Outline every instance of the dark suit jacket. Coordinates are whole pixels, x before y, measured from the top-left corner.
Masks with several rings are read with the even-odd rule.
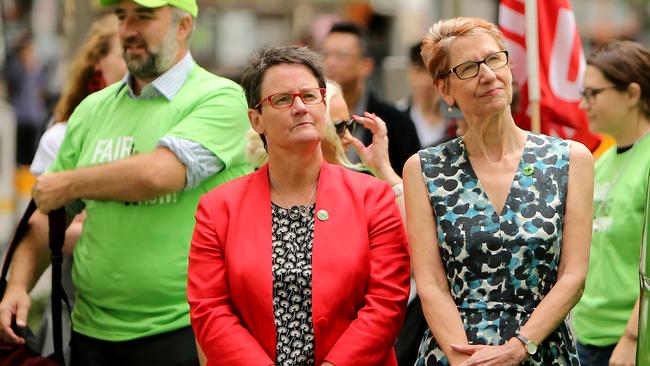
[[[370,91],[368,97],[368,102],[365,110],[375,114],[385,121],[387,128],[387,133],[389,141],[389,159],[394,170],[401,176],[403,167],[408,158],[420,150],[420,143],[413,123],[408,115],[400,111],[392,105],[380,99]],[[367,146],[371,141],[372,137],[370,133],[365,133],[362,140]]]
[[[409,291],[409,258],[407,242],[400,215],[390,187],[373,177],[323,162],[318,184],[315,211],[326,210],[330,216],[325,220],[315,219],[312,258],[312,308],[316,366],[327,360],[338,366],[397,366],[393,346],[402,323]],[[220,186],[201,198],[196,217],[196,224],[189,257],[188,284],[187,290],[192,323],[197,339],[208,359],[208,365],[246,366],[275,364],[276,355],[276,332],[273,309],[272,236],[272,217],[268,171],[268,165],[263,165],[258,171]]]

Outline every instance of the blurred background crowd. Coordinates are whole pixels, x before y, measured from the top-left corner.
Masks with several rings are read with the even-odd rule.
[[[192,54],[198,63],[209,70],[237,81],[244,64],[253,50],[265,45],[302,44],[321,50],[323,41],[333,23],[340,21],[350,21],[366,27],[369,32],[368,54],[375,60],[367,84],[374,94],[404,107],[406,98],[412,94],[410,87],[418,87],[405,81],[409,64],[409,50],[436,19],[458,16],[477,16],[499,23],[499,0],[411,0],[399,1],[377,0],[203,0],[199,2],[200,11],[191,45]],[[13,227],[16,213],[21,211],[28,196],[33,178],[26,167],[31,163],[40,136],[45,130],[64,85],[65,70],[89,31],[93,20],[106,11],[93,0],[0,0],[0,70],[0,112],[3,116],[0,120],[0,243],[6,243]],[[650,42],[650,0],[573,0],[572,5],[585,55],[605,40],[613,38],[634,40],[646,45]],[[14,142],[12,135],[18,135],[18,140]]]
[[[417,74],[407,83],[411,48],[435,20],[457,16],[478,16],[499,24],[499,0],[411,0],[399,1],[377,0],[202,0],[191,45],[192,55],[200,65],[215,73],[238,81],[243,66],[252,52],[263,45],[306,44],[317,50],[323,50],[323,40],[335,22],[349,21],[367,28],[369,37],[368,54],[374,61],[366,86],[376,95],[396,105],[403,110],[407,108],[409,95],[422,95],[422,86],[417,91]],[[28,170],[41,135],[45,131],[64,86],[65,73],[70,61],[89,32],[93,21],[108,11],[93,0],[0,0],[0,139],[0,243],[6,244],[19,214],[28,200],[33,177]],[[650,42],[650,0],[573,0],[571,4],[585,55],[603,41],[613,38],[634,40],[647,46]]]

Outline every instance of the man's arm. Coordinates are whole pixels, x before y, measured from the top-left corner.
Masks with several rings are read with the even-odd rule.
[[[47,213],[73,200],[81,199],[132,201],[140,201],[154,198],[169,193],[179,191],[185,186],[186,174],[186,168],[173,152],[164,147],[160,147],[152,152],[140,154],[121,160],[102,165],[43,175],[37,178],[33,191],[33,197],[40,211]]]
[[[31,303],[28,293],[49,263],[48,232],[48,217],[37,210],[30,219],[30,226],[25,236],[17,248],[13,258],[7,286],[0,305],[0,339],[10,343],[24,343],[24,339],[17,336],[11,328],[12,318],[16,317],[17,326],[26,326],[28,313]]]

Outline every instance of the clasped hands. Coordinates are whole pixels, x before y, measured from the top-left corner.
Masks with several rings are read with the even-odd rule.
[[[514,366],[519,365],[529,356],[523,344],[517,340],[512,340],[502,345],[495,346],[487,345],[464,345],[452,344],[451,346],[454,351],[461,353],[470,357],[461,362],[460,366]]]

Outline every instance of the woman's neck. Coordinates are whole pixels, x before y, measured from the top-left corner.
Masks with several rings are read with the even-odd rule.
[[[320,143],[314,148],[310,148],[309,151],[276,151],[270,147],[268,154],[268,164],[269,174],[272,178],[277,186],[281,189],[283,194],[289,195],[300,195],[300,192],[309,191],[317,184],[320,171],[323,160]]]
[[[493,115],[487,118],[475,118],[468,122],[468,128],[466,133],[463,138],[464,143],[470,156],[481,157],[495,162],[500,161],[505,157],[514,153],[516,154],[520,152],[526,138],[526,132],[516,126],[508,108],[502,113]]]
[[[613,134],[614,139],[616,140],[617,146],[623,147],[632,145],[643,136],[650,132],[650,119],[640,111],[636,112],[633,116],[620,124],[620,130]]]

